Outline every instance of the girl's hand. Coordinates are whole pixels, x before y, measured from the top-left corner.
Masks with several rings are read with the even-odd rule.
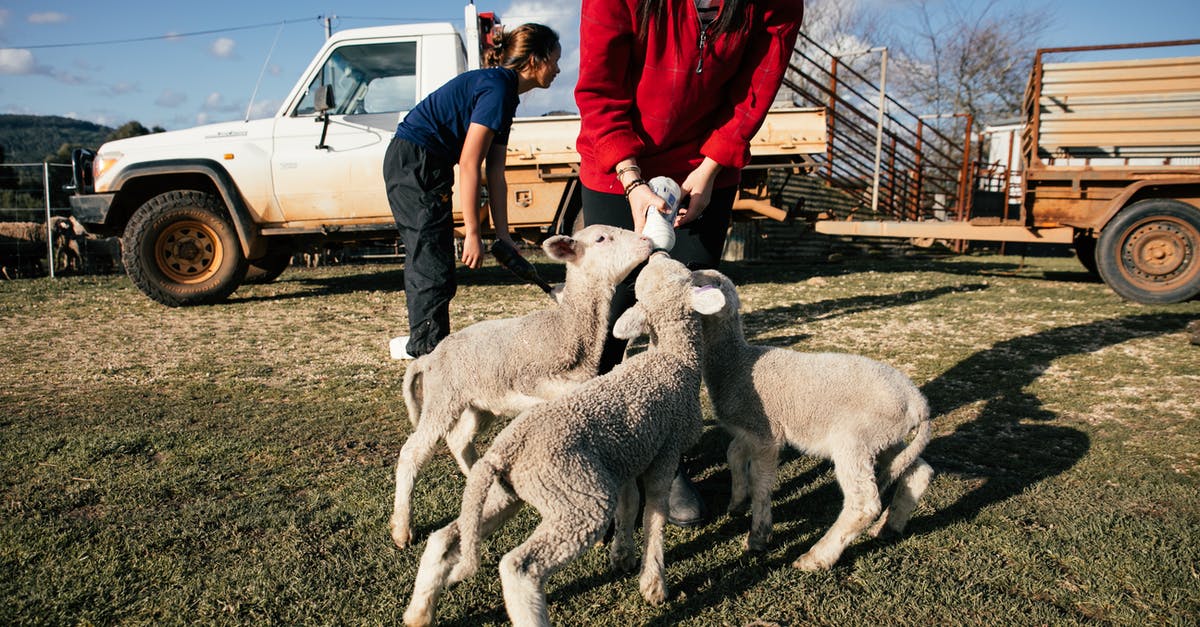
[[[681,185],[682,195],[681,208],[674,225],[680,226],[698,219],[711,201],[711,197],[716,177],[721,168],[719,164],[706,156],[700,166],[691,172]]]
[[[480,236],[469,236],[464,239],[461,261],[470,269],[477,269],[482,266],[483,254],[483,248]]]

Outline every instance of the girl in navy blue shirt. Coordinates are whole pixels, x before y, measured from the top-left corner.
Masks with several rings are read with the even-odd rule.
[[[481,166],[485,165],[492,224],[498,238],[512,244],[507,221],[507,187],[504,173],[508,136],[520,95],[534,88],[548,88],[558,73],[561,50],[557,33],[541,24],[525,24],[501,35],[497,45],[485,52],[485,61],[493,67],[463,73],[433,92],[404,117],[386,151],[383,166],[388,200],[405,248],[404,276],[410,335],[404,345],[410,357],[428,354],[449,332],[449,304],[456,291],[452,207],[454,165],[458,165],[465,234],[461,261],[473,270],[482,266],[483,252],[478,211]]]

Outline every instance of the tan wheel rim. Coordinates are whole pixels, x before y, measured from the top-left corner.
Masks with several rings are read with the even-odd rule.
[[[213,276],[221,266],[223,255],[223,249],[217,232],[204,223],[193,220],[184,220],[169,225],[158,237],[155,244],[155,255],[158,266],[169,279],[178,283],[189,284],[201,283]]]

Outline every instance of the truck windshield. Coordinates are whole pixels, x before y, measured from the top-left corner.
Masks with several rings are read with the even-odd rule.
[[[311,83],[293,113],[298,116],[315,114],[313,95],[322,84],[333,85],[335,107],[330,114],[365,114],[408,111],[416,104],[416,42],[395,42],[391,43],[348,45],[333,50],[318,74]]]

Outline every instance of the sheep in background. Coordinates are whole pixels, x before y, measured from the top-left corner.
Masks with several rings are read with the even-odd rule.
[[[444,585],[466,579],[478,569],[478,542],[517,512],[522,500],[537,509],[542,521],[527,540],[502,558],[500,572],[506,609],[514,625],[549,625],[543,586],[546,579],[599,541],[616,515],[610,558],[614,568],[629,569],[637,562],[632,537],[638,509],[638,479],[645,489],[644,550],[639,586],[645,600],[656,605],[667,599],[662,546],[669,491],[681,454],[696,442],[703,427],[699,394],[701,380],[700,325],[695,312],[714,312],[724,303],[720,290],[695,290],[687,267],[663,255],[655,255],[641,272],[634,288],[639,302],[616,321],[614,335],[628,339],[649,331],[653,345],[565,396],[527,409],[503,431],[469,473],[460,518],[432,535],[421,560],[410,604],[403,617],[408,626],[431,624]]]
[[[447,336],[433,352],[411,362],[404,376],[403,391],[409,418],[415,428],[401,450],[395,471],[396,489],[390,527],[394,543],[401,548],[411,543],[411,496],[416,475],[432,454],[439,439],[444,439],[462,472],[466,475],[477,456],[473,443],[474,435],[496,416],[511,417],[541,401],[556,397],[598,374],[600,356],[607,331],[612,297],[616,285],[649,256],[651,241],[628,230],[596,224],[578,232],[575,237],[557,236],[548,239],[542,246],[548,257],[566,264],[566,281],[553,307],[516,318],[480,322]]]
[[[780,450],[785,444],[832,462],[844,498],[843,509],[831,529],[792,566],[805,570],[829,569],[847,545],[872,524],[869,534],[876,537],[884,528],[901,533],[929,482],[934,470],[919,456],[930,439],[931,425],[927,400],[907,377],[890,366],[856,355],[802,353],[784,349],[749,345],[744,338],[737,293],[732,281],[717,271],[698,271],[696,284],[716,286],[725,294],[725,306],[714,315],[704,316],[705,361],[704,376],[718,421],[733,436],[727,452],[731,478],[730,512],[744,510],[749,495],[752,518],[746,546],[753,550],[765,549],[771,534],[771,500]],[[880,492],[898,481],[893,502],[881,515]]]
[[[2,222],[0,226],[0,273],[7,279],[23,276],[40,276],[46,273],[42,262],[47,258],[47,227],[46,223],[30,222]],[[78,261],[80,253],[78,244],[72,234],[72,226],[69,219],[54,216],[51,220],[51,239],[55,268],[65,270],[69,268],[73,259]]]

